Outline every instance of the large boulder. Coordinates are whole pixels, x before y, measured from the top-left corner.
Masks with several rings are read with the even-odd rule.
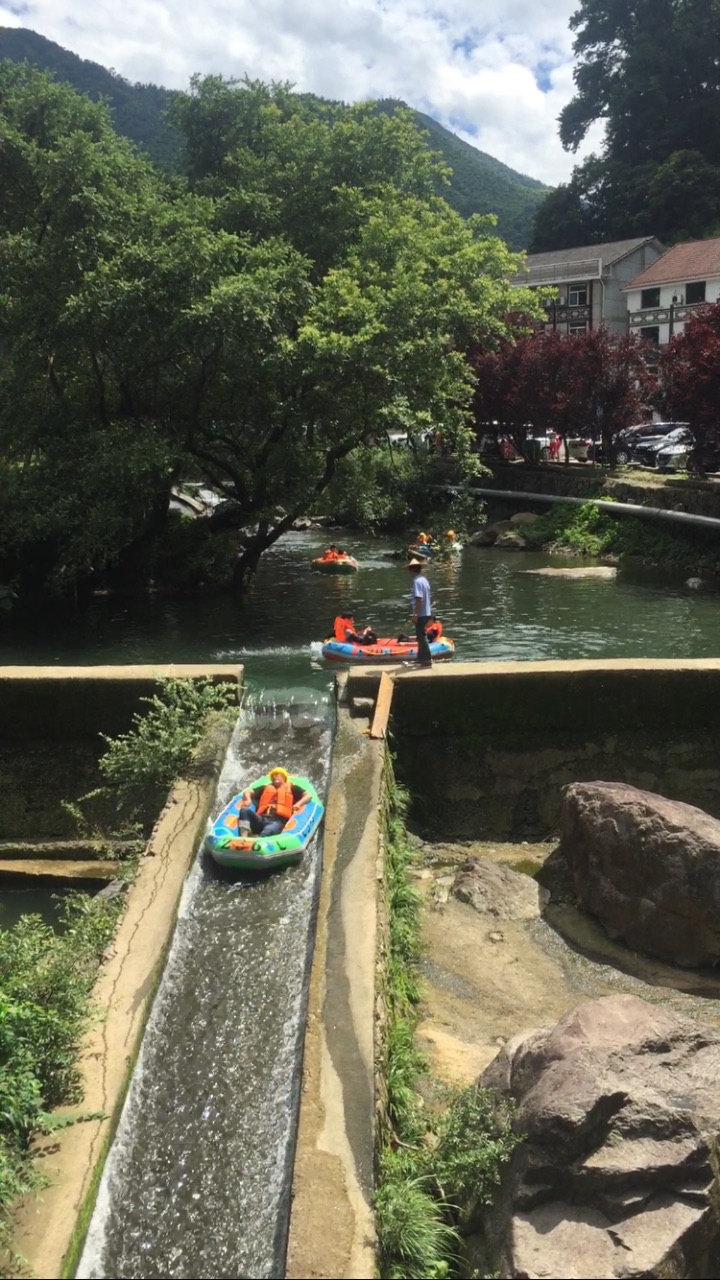
[[[662,957],[684,966],[708,966],[720,959],[720,822],[698,808],[620,783],[591,782],[570,784],[563,792],[560,848],[567,861],[579,903],[601,921],[611,938],[624,940],[629,946]]]
[[[481,546],[487,546],[494,545],[500,535],[514,528],[510,519],[487,524],[471,536],[470,540],[470,545]]]
[[[518,1105],[514,1125],[523,1138],[506,1168],[494,1208],[478,1208],[468,1226],[484,1229],[492,1264],[506,1277],[714,1277],[719,1275],[720,1191],[717,1180],[720,1126],[720,1032],[625,994],[584,1002],[552,1027],[536,1030],[508,1042],[477,1082],[513,1098]]]
[[[549,892],[540,886],[533,877],[517,872],[506,866],[481,859],[469,858],[455,878],[452,893],[458,900],[471,906],[480,914],[506,921],[521,921],[538,919],[549,898]]]

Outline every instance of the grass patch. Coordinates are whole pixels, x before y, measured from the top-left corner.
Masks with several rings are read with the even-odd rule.
[[[706,561],[709,571],[717,570],[716,557],[703,530],[676,530],[671,535],[647,520],[628,517],[614,517],[594,505],[557,503],[533,523],[522,527],[522,536],[528,548],[570,552],[577,555],[596,557],[610,557],[618,562],[640,560],[655,564],[661,563],[679,568],[696,568]]]
[[[386,813],[386,888],[389,928],[389,943],[385,977],[388,1021],[383,1060],[389,1123],[380,1136],[375,1205],[381,1276],[388,1280],[459,1276],[461,1232],[479,1206],[491,1200],[502,1167],[519,1139],[513,1132],[511,1105],[488,1091],[474,1088],[444,1093],[445,1107],[431,1113],[422,1106],[416,1087],[428,1064],[413,1041],[419,1016],[420,898],[408,876],[417,857],[408,840],[404,821],[410,797],[392,780],[388,786]]]

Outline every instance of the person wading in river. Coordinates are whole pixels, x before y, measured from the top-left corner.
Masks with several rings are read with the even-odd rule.
[[[410,560],[407,566],[413,577],[412,592],[413,618],[417,643],[417,666],[424,668],[432,668],[432,657],[427,637],[426,630],[432,616],[432,610],[430,584],[424,574],[424,564],[418,559],[414,558]]]

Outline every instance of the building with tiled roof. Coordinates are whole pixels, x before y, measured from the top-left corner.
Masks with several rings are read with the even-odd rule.
[[[554,297],[547,302],[547,329],[574,335],[604,325],[612,332],[624,334],[627,330],[627,308],[622,290],[638,273],[650,267],[663,253],[663,246],[654,236],[636,238],[527,255],[525,271],[515,277],[515,283],[542,291],[553,292]]]
[[[635,332],[661,346],[665,345],[679,332],[683,331],[686,318],[701,305],[720,301],[720,237],[711,239],[686,242],[674,246],[624,285],[630,332]]]

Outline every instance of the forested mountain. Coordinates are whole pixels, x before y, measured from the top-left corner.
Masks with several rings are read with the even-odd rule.
[[[117,131],[147,151],[155,162],[171,169],[177,161],[181,140],[167,125],[163,115],[173,98],[173,91],[151,84],[132,84],[113,71],[81,58],[42,36],[27,29],[0,28],[0,59],[26,60],[94,99],[103,96],[110,101]],[[498,218],[498,232],[512,248],[521,249],[528,244],[535,211],[549,190],[534,179],[517,173],[497,160],[468,144],[425,114],[413,111],[418,127],[429,133],[429,145],[440,153],[453,171],[451,188],[442,190],[449,204],[465,217],[475,213],[496,213]],[[406,104],[393,100],[383,100],[378,109],[387,114]]]

